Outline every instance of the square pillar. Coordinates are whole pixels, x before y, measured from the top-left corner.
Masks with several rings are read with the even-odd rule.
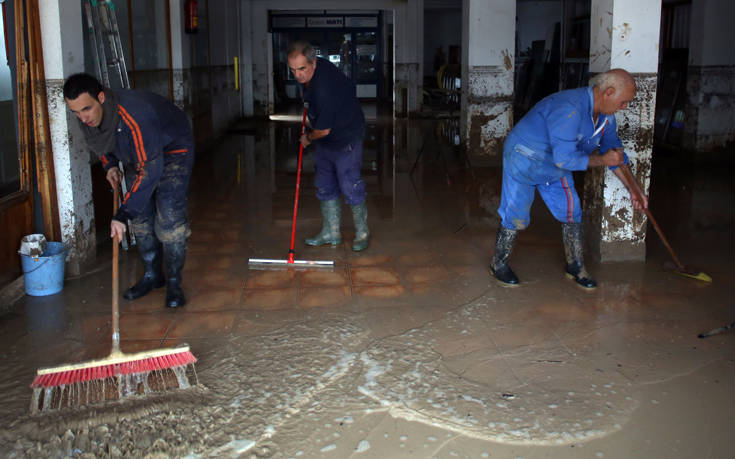
[[[82,11],[78,2],[62,2],[54,0],[40,0],[39,5],[39,15],[42,33],[42,42],[48,104],[49,124],[53,152],[56,189],[62,242],[69,247],[67,262],[67,274],[79,275],[83,265],[96,256],[96,237],[90,163],[90,155],[75,116],[67,110],[63,95],[63,86],[66,76],[83,71],[84,59],[82,34],[86,29],[82,22]]]
[[[403,7],[396,10],[394,34],[395,50],[394,112],[396,117],[403,117],[408,116],[412,113],[420,111],[423,101],[423,42],[424,0],[407,0]]]
[[[515,40],[515,22],[516,4],[515,0],[498,0],[491,2],[484,0],[463,0],[462,25],[462,46],[461,111],[460,128],[469,153],[473,155],[497,155],[502,149],[502,141],[509,132],[513,121],[513,103]]]
[[[658,61],[658,51],[661,5],[660,0],[591,0],[590,74],[601,73],[613,68],[623,68],[633,75],[637,89],[636,95],[626,110],[616,113],[618,134],[629,157],[634,174],[648,194],[651,167]],[[600,261],[645,260],[645,242],[646,222],[644,213],[634,212],[627,190],[615,175],[605,167],[590,169],[585,176],[584,205],[584,219],[588,253],[595,259]]]

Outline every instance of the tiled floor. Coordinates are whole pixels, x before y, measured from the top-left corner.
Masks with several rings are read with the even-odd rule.
[[[494,451],[493,457],[594,457],[608,450],[608,457],[693,457],[669,449],[664,432],[638,438],[634,432],[681,418],[696,426],[709,420],[689,417],[680,403],[670,403],[664,416],[649,406],[634,411],[628,422],[575,443],[589,448],[571,456],[569,445],[545,446],[539,438],[517,448],[490,427],[466,435],[442,418],[464,400],[493,405],[482,398],[502,383],[515,390],[545,387],[567,377],[571,386],[611,375],[637,388],[681,393],[677,382],[683,374],[699,379],[716,378],[735,391],[731,374],[735,349],[732,332],[698,342],[695,334],[734,321],[735,272],[730,265],[735,246],[729,228],[735,221],[735,194],[729,176],[716,168],[686,168],[671,158],[654,169],[652,206],[682,258],[699,263],[716,281],[712,284],[696,283],[661,269],[667,255],[654,233],[648,237],[648,261],[589,266],[600,285],[594,292],[584,292],[561,275],[562,253],[559,229],[539,200],[534,205],[532,227],[522,233],[510,262],[523,282],[516,290],[500,287],[487,272],[497,220],[490,210],[497,206],[499,179],[498,159],[472,169],[458,152],[433,136],[434,121],[395,125],[375,122],[369,130],[364,160],[372,238],[369,250],[356,254],[349,249],[354,232],[349,211],[343,211],[343,244],[337,247],[307,248],[301,238],[320,229],[319,211],[313,188],[312,157],[306,156],[295,251],[298,259],[335,261],[334,269],[258,269],[248,266],[248,258],[286,258],[288,251],[295,170],[294,145],[284,144],[293,125],[278,124],[273,135],[229,135],[211,151],[199,153],[191,193],[190,215],[192,231],[183,278],[188,304],[177,311],[164,309],[165,288],[135,301],[120,300],[122,349],[129,353],[188,342],[200,357],[202,383],[217,386],[217,376],[207,371],[220,365],[212,352],[223,341],[246,341],[247,349],[282,341],[281,334],[298,336],[308,324],[345,324],[362,329],[354,335],[342,330],[343,338],[319,337],[317,347],[337,341],[343,351],[359,345],[350,369],[365,365],[394,340],[406,339],[405,352],[423,349],[420,362],[438,353],[442,364],[429,373],[458,375],[450,385],[479,384],[479,393],[469,388],[455,400],[434,400],[435,410],[423,399],[410,399],[420,388],[412,385],[403,396],[379,391],[397,389],[420,373],[420,364],[376,390],[367,379],[349,404],[369,394],[394,410],[384,416],[377,407],[366,408],[357,423],[363,428],[403,429],[433,438],[450,432],[470,446],[464,457],[481,457],[481,451]],[[24,297],[0,322],[1,348],[14,358],[0,387],[15,387],[8,381],[29,380],[37,367],[101,357],[108,353],[111,330],[109,248],[102,246],[96,272],[67,282],[63,292],[52,297]],[[452,457],[455,446],[424,451],[420,441],[414,445],[415,456],[397,452],[396,431],[386,430],[385,437],[372,438],[373,451],[391,451],[387,457]],[[301,369],[319,367],[319,359],[294,351],[293,363],[286,349],[249,377],[265,381],[281,360]],[[282,438],[281,451],[307,450],[307,457],[347,457],[355,447],[340,444],[332,456],[315,446],[319,424],[299,441],[313,446],[297,446]],[[133,284],[141,272],[135,249],[121,256],[121,289]],[[724,442],[735,425],[731,415],[724,424],[704,429],[702,443]],[[700,401],[732,412],[734,399],[698,394]],[[387,352],[386,367],[412,361],[408,355]],[[335,371],[333,366],[320,375],[314,389],[341,391],[323,381]],[[696,358],[722,363],[701,373]],[[291,411],[307,410],[322,426],[331,424],[303,404]],[[6,414],[17,417],[24,408],[19,403],[6,405]],[[16,388],[1,396],[21,400],[27,394]],[[243,368],[249,369],[257,355],[243,352]],[[427,136],[431,137],[420,161],[415,159]],[[554,422],[554,414],[543,413],[540,422]],[[709,457],[724,457],[718,445]],[[715,200],[719,208],[696,205]],[[691,193],[683,200],[682,182]],[[688,209],[676,202],[692,202]]]

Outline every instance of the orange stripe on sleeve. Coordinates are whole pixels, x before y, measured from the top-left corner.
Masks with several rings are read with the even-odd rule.
[[[137,175],[135,180],[131,187],[128,191],[125,196],[125,199],[123,200],[123,204],[125,204],[129,198],[131,194],[137,191],[139,187],[142,180],[142,175],[138,174],[140,175]]]
[[[144,163],[146,162],[147,158],[142,137],[139,126],[133,118],[125,109],[122,105],[118,105],[119,109],[119,113],[126,123],[131,130],[134,140],[136,146],[136,150],[138,155],[139,162]]]
[[[164,153],[166,154],[173,154],[184,153],[188,151],[187,149],[179,149],[175,150],[171,150]]]

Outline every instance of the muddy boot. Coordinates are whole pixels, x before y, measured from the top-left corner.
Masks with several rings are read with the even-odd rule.
[[[173,308],[184,306],[186,302],[182,286],[182,271],[184,264],[186,252],[186,242],[178,242],[174,243],[165,243],[163,249],[167,275],[166,283],[167,287],[166,302],[166,307]]]
[[[134,300],[148,294],[153,289],[165,286],[165,281],[162,270],[161,244],[155,237],[151,235],[142,236],[138,235],[136,242],[144,267],[144,273],[141,279],[134,285],[124,292],[123,297],[128,300]]]
[[[330,245],[335,246],[341,244],[341,235],[340,231],[341,217],[341,203],[340,199],[332,199],[334,200],[322,201],[320,202],[323,220],[322,231],[315,236],[304,240],[305,244],[312,246]]]
[[[368,213],[366,204],[364,201],[362,204],[356,205],[352,205],[351,207],[355,229],[355,238],[353,242],[352,249],[353,251],[358,252],[367,249],[369,242],[369,229],[367,223],[367,219]]]
[[[577,284],[586,289],[592,289],[596,288],[596,283],[585,270],[583,260],[583,237],[582,223],[562,223],[562,231],[566,262],[566,276],[571,279],[575,280]]]
[[[518,285],[519,281],[517,277],[511,269],[506,263],[512,251],[518,231],[510,229],[500,226],[497,233],[495,247],[495,252],[491,264],[491,270],[496,279],[502,283],[513,286]]]

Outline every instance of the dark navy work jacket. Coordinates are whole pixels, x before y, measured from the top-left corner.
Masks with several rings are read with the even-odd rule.
[[[121,221],[137,216],[151,198],[156,186],[162,175],[164,166],[164,155],[193,155],[193,135],[188,118],[185,113],[164,97],[149,92],[134,90],[115,90],[118,97],[118,110],[121,120],[117,128],[115,152],[100,156],[105,171],[117,165],[119,160],[127,170],[136,170],[136,175],[132,183],[128,183],[128,189],[118,213],[115,218]]]
[[[305,100],[308,104],[307,113],[312,128],[318,130],[331,129],[330,134],[317,140],[317,144],[333,149],[339,149],[364,137],[365,125],[364,115],[356,95],[356,88],[353,82],[349,79],[329,61],[318,57],[315,72],[307,87],[301,85]]]

